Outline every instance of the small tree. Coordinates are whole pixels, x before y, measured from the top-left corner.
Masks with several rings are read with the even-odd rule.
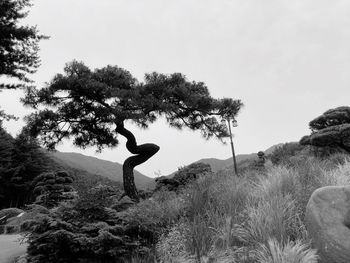
[[[309,124],[311,131],[311,135],[303,137],[300,141],[300,145],[311,145],[321,147],[326,147],[339,148],[344,150],[350,154],[350,107],[342,106],[344,107],[338,107],[334,109],[330,109],[320,116],[311,121]]]
[[[226,126],[220,122],[218,118],[235,117],[242,105],[241,101],[227,98],[215,99],[211,97],[206,86],[201,82],[189,82],[182,74],[178,73],[167,75],[155,73],[145,74],[145,82],[139,82],[127,71],[116,66],[109,66],[92,71],[82,63],[74,61],[67,64],[63,74],[56,75],[46,87],[40,90],[32,89],[28,90],[24,103],[38,110],[27,117],[27,128],[33,136],[38,136],[43,145],[52,150],[64,138],[72,138],[74,144],[80,147],[95,146],[99,152],[105,147],[115,147],[118,143],[118,135],[124,136],[127,140],[126,147],[134,156],[129,157],[123,164],[123,181],[125,194],[138,201],[138,194],[135,186],[133,172],[134,167],[146,161],[159,151],[159,146],[149,143],[138,145],[132,132],[125,127],[127,123],[133,123],[142,128],[146,128],[160,117],[164,117],[171,127],[179,129],[186,127],[193,130],[200,130],[203,136],[208,139],[214,136],[220,139],[229,135]]]
[[[63,171],[56,172],[49,172],[43,173],[35,178],[33,182],[34,193],[37,197],[37,203],[46,207],[51,208],[58,205],[59,201],[60,202],[70,198],[63,195],[72,191],[73,189],[71,185],[73,181],[71,176],[67,172]]]

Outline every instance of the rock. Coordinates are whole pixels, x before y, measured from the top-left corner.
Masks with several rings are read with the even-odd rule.
[[[130,197],[126,196],[125,196],[120,200],[118,201],[114,204],[113,204],[111,208],[112,208],[118,212],[125,210],[130,207],[134,205],[135,203]]]
[[[350,263],[350,186],[328,186],[317,189],[312,195],[307,205],[305,219],[308,232],[312,241],[312,245],[318,250],[318,254],[320,257],[320,263]]]

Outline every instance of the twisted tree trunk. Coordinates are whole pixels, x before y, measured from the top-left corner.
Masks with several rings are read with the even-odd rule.
[[[141,164],[145,162],[160,150],[159,146],[149,143],[138,145],[134,136],[130,131],[125,128],[123,124],[117,124],[116,132],[124,136],[127,140],[126,146],[129,151],[134,155],[126,159],[123,165],[123,184],[125,193],[123,194],[128,196],[135,201],[139,201],[139,198],[134,178],[134,173],[133,171],[136,166]]]

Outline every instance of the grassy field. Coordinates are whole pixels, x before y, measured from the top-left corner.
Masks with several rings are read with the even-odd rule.
[[[0,263],[12,263],[14,259],[20,256],[25,253],[27,245],[28,244],[21,244],[19,240],[20,240],[21,236],[17,234],[12,234],[14,235],[0,235]]]

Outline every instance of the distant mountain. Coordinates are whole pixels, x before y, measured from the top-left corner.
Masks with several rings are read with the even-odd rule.
[[[64,166],[70,167],[74,169],[86,171],[91,174],[95,174],[109,179],[115,181],[122,183],[123,179],[122,165],[116,162],[112,162],[85,155],[79,153],[67,152],[57,152],[48,153],[51,158],[56,162]],[[134,169],[135,182],[137,187],[144,189],[153,187],[155,184],[154,179],[146,176],[135,170]]]
[[[218,171],[227,169],[233,166],[233,162],[232,157],[227,158],[229,159],[220,160],[222,159],[210,158],[204,158],[197,161],[194,163],[201,162],[207,164],[211,166],[213,172],[217,172]],[[242,164],[248,161],[251,161],[257,159],[257,153],[253,153],[249,154],[240,154],[236,155],[236,160],[239,167],[240,162]],[[280,143],[270,147],[264,151],[264,152],[266,156],[272,153],[276,148],[280,147],[284,143]],[[177,172],[173,172],[173,173],[168,176],[171,177]]]
[[[201,159],[195,162],[201,162],[207,164],[209,164],[211,167],[213,172],[217,172],[218,171],[223,170],[228,167],[232,165],[233,165],[233,160],[231,156],[230,158],[223,160],[218,159],[214,158],[207,158]],[[253,154],[242,154],[236,155],[236,159],[237,163],[239,163],[243,161],[253,159],[256,157],[256,153],[251,153]]]
[[[112,162],[85,155],[79,153],[67,152],[60,152],[50,152],[46,153],[53,159],[53,161],[62,167],[69,167],[76,171],[84,171],[90,178],[95,175],[99,177],[108,178],[108,179],[119,183],[123,183],[122,174],[122,165],[116,162]],[[232,166],[232,157],[224,160],[213,158],[207,158],[198,160],[198,162],[209,164],[214,172],[226,169]],[[134,169],[135,182],[137,187],[143,189],[154,189],[155,185],[155,179],[146,176]],[[257,153],[252,153],[250,154],[240,154],[236,156],[237,163],[240,164],[257,158]],[[270,154],[278,147],[283,144],[277,144],[264,151],[266,155]],[[171,177],[177,172],[173,172],[169,177]]]

